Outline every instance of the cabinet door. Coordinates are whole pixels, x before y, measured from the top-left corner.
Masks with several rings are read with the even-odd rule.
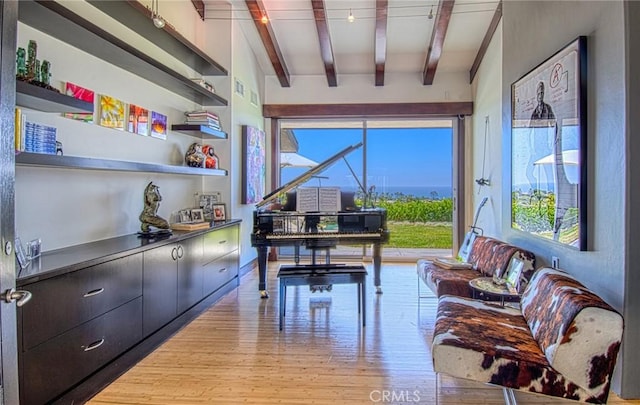
[[[143,334],[145,337],[152,333],[173,319],[177,313],[177,244],[170,244],[143,252]]]
[[[178,314],[182,313],[202,299],[203,295],[203,268],[201,264],[202,256],[203,237],[200,236],[182,241],[178,244],[178,288],[177,301],[178,299],[177,310]]]

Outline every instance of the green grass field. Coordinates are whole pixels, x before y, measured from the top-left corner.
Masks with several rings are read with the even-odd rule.
[[[447,222],[439,223],[421,223],[399,222],[389,221],[387,225],[390,235],[390,240],[386,246],[402,248],[434,248],[443,249],[452,248],[452,224]]]

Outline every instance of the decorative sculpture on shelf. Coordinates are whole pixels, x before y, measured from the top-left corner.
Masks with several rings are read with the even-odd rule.
[[[43,87],[50,87],[50,79],[51,75],[50,71],[51,65],[49,61],[47,60],[43,60],[41,65],[40,74],[40,79],[39,79]]]
[[[27,53],[27,59],[26,63],[27,69],[27,80],[30,81],[36,80],[39,78],[36,75],[36,65],[37,45],[36,41],[30,40],[28,44]]]
[[[185,155],[185,161],[188,166],[193,167],[198,167],[200,168],[205,167],[206,156],[202,149],[202,146],[197,143],[192,143],[188,149]]]
[[[18,47],[16,54],[16,62],[17,66],[16,75],[17,79],[22,80],[26,80],[27,76],[26,53],[25,47]]]
[[[146,187],[144,193],[144,207],[142,212],[139,217],[141,224],[141,230],[140,235],[148,237],[155,237],[159,235],[167,234],[171,233],[169,222],[157,215],[160,201],[162,201],[158,186],[154,185],[151,181]],[[157,228],[158,229],[152,232],[151,227]]]
[[[203,144],[202,150],[206,157],[205,163],[205,167],[209,169],[218,169],[219,167],[219,159],[217,155],[215,154],[213,146],[205,144],[204,146]]]

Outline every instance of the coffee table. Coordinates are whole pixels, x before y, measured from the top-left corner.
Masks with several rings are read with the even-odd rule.
[[[483,299],[495,301],[500,301],[501,305],[504,306],[505,301],[512,302],[519,302],[520,296],[516,290],[508,287],[506,283],[501,285],[494,283],[493,278],[491,277],[479,277],[469,281],[469,285],[473,292],[473,298],[478,299]]]

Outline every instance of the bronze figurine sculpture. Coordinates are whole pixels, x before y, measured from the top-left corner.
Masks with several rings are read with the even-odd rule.
[[[169,231],[170,225],[166,220],[157,215],[158,207],[159,209],[159,203],[162,199],[157,186],[150,182],[146,187],[144,193],[144,207],[142,212],[139,217],[141,224],[141,234],[151,234],[151,227],[157,228],[163,233],[171,232]]]

